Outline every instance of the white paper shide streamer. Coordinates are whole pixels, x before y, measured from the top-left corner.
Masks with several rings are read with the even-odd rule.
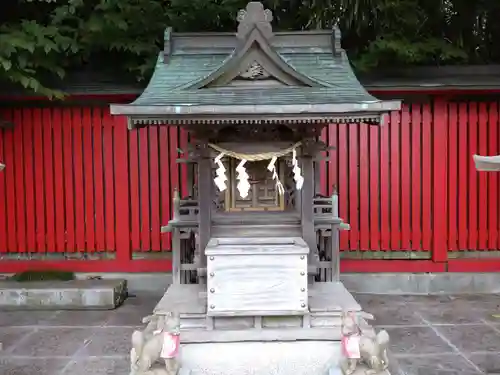
[[[292,152],[292,161],[294,180],[295,181],[297,190],[301,190],[302,186],[303,186],[304,180],[303,176],[301,174],[301,169],[298,165],[297,154],[296,156],[296,151],[295,148]]]
[[[218,166],[216,170],[216,176],[214,180],[214,182],[218,188],[221,192],[225,190],[227,187],[226,183],[227,179],[226,175],[225,174],[226,170],[221,160],[224,156],[225,154],[224,153],[220,153],[214,160],[215,164],[219,165]]]
[[[237,189],[239,193],[242,198],[246,198],[248,195],[251,186],[248,180],[249,176],[245,169],[244,164],[248,161],[244,159],[240,161],[240,162],[236,168],[237,174],[236,178],[239,181],[237,185]]]
[[[274,179],[279,194],[283,195],[284,193],[284,188],[278,176],[275,165],[277,160],[277,157],[273,157],[268,165],[267,169],[272,173],[273,181]]]
[[[229,156],[235,157],[241,160],[236,169],[237,174],[236,179],[238,180],[237,187],[239,194],[242,198],[246,198],[251,188],[249,181],[249,176],[244,165],[247,163],[247,159],[243,158],[243,154],[239,155],[227,151]],[[227,185],[226,182],[228,179],[226,175],[226,169],[221,159],[227,154],[219,148],[220,154],[214,159],[214,163],[219,167],[216,170],[216,176],[213,181],[221,192],[227,189]],[[301,190],[304,182],[304,179],[301,172],[301,169],[298,164],[296,148],[293,148],[292,153],[292,157],[293,177],[297,190]],[[267,169],[272,173],[272,177],[276,185],[276,189],[280,195],[284,194],[285,190],[280,180],[277,171],[276,164],[279,155],[280,156],[284,154],[280,154],[277,156],[272,156],[268,165]],[[266,157],[261,159],[256,158],[250,160],[270,160]]]

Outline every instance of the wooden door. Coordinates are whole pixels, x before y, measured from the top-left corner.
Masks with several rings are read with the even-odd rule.
[[[252,162],[248,162],[245,166],[250,177],[249,180],[251,187],[248,194],[245,198],[241,197],[238,191],[237,186],[238,182],[237,178],[237,173],[235,169],[239,161],[232,158],[229,163],[229,184],[228,195],[230,196],[225,198],[228,203],[227,208],[230,211],[273,211],[284,210],[284,201],[283,196],[279,194],[275,182],[272,177],[272,173],[267,170],[268,161]],[[277,162],[278,174],[282,180],[282,172],[283,166]]]

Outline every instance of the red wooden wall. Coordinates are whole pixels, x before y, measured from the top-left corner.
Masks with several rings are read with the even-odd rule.
[[[15,128],[0,130],[0,160],[7,166],[0,174],[0,272],[13,272],[30,268],[53,267],[85,272],[125,271],[150,272],[170,270],[169,237],[160,233],[160,227],[169,221],[173,186],[186,193],[187,165],[176,163],[179,149],[188,143],[188,134],[174,127],[152,127],[128,132],[124,119],[111,117],[107,107],[20,107],[1,111],[3,118],[14,122]],[[500,258],[485,261],[478,255],[500,249],[499,188],[497,173],[476,173],[472,160],[472,153],[500,154],[498,124],[500,107],[496,101],[476,102],[453,102],[438,99],[429,103],[413,103],[390,115],[386,126],[331,125],[323,133],[322,138],[337,149],[329,161],[321,163],[321,183],[323,192],[330,194],[333,185],[337,186],[340,199],[340,213],[351,225],[351,231],[341,234],[341,247],[344,251],[343,270],[364,272],[490,271],[500,269]]]

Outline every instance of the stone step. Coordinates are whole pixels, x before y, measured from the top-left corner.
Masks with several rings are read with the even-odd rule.
[[[123,302],[127,295],[127,285],[126,280],[116,279],[108,279],[104,280],[87,280],[53,281],[22,282],[4,281],[0,281],[0,308],[9,309],[22,309],[39,310],[56,309],[79,310],[102,310],[113,309],[119,306]]]
[[[302,230],[301,226],[297,224],[275,224],[269,223],[267,224],[218,224],[213,226],[211,230],[211,235],[214,237],[265,237],[269,236],[278,237],[296,237],[301,236]]]

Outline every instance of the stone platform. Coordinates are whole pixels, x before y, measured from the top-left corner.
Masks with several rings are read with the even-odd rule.
[[[207,316],[206,285],[184,284],[172,285],[167,291],[154,310],[154,315],[165,315],[171,311],[176,311],[180,314],[181,322],[181,342],[186,343],[229,342],[254,341],[295,341],[302,340],[325,341],[337,341],[341,339],[341,313],[346,310],[353,311],[361,311],[361,307],[339,281],[329,283],[317,283],[312,285],[309,290],[309,311],[303,315],[293,316],[261,316],[213,317]]]
[[[126,297],[127,293],[127,284],[125,280],[118,279],[114,280],[109,279],[107,280],[82,280],[60,281],[46,281],[26,282],[0,281],[0,308],[4,309],[57,310],[71,309],[78,310],[86,309],[95,310],[102,310],[113,309],[120,305]]]

